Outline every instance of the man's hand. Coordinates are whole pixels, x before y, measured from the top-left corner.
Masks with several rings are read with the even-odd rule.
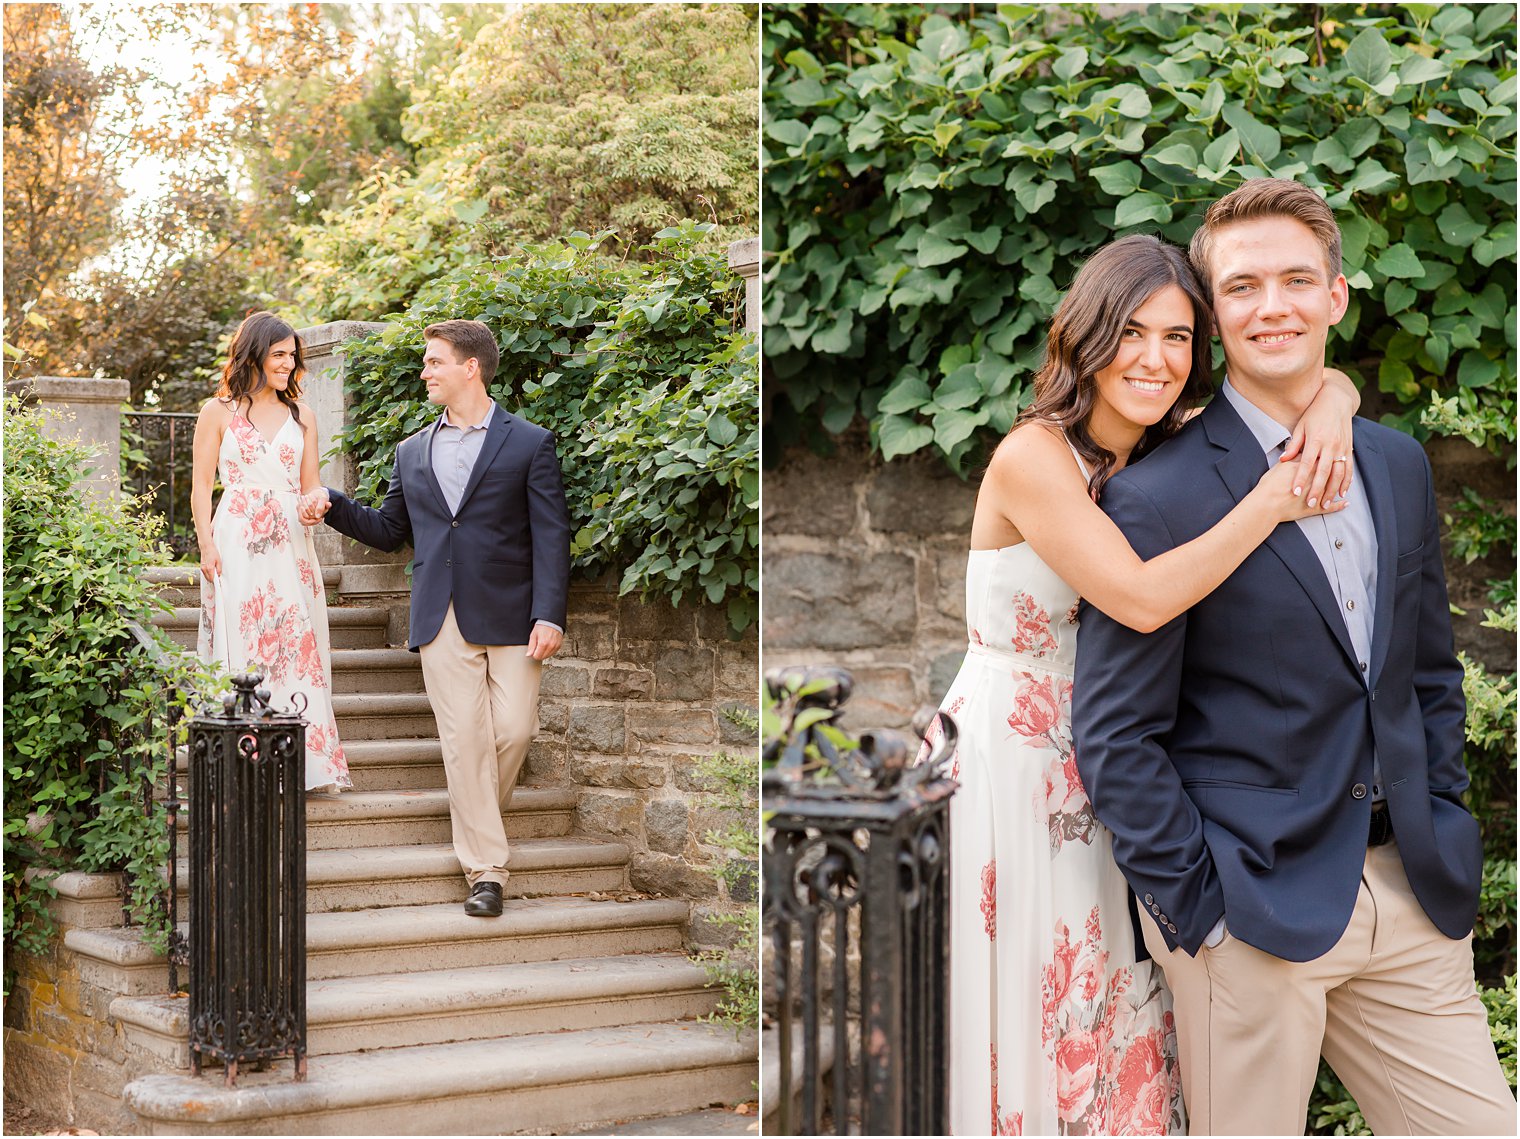
[[[298,516],[303,525],[312,526],[318,525],[330,508],[331,502],[325,487],[318,487],[317,489],[300,497],[298,503]]]
[[[527,657],[542,662],[558,652],[563,642],[563,633],[544,622],[537,622],[531,631],[527,649]]]

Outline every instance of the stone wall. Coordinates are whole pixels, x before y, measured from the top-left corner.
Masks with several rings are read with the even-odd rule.
[[[764,474],[764,574],[763,578],[764,668],[806,663],[843,665],[854,673],[857,689],[846,707],[845,725],[856,730],[907,725],[921,704],[937,705],[957,671],[965,649],[965,563],[979,472],[962,482],[936,457],[913,455],[887,463],[869,451],[862,435],[846,435],[834,456],[824,459],[802,448],[790,448]],[[1469,612],[1454,619],[1457,646],[1498,672],[1515,669],[1514,636],[1480,627],[1488,579],[1514,573],[1513,563],[1491,558],[1466,565],[1446,558],[1451,601]],[[1439,509],[1448,512],[1464,486],[1472,487],[1514,514],[1516,482],[1502,462],[1460,440],[1439,439],[1427,445],[1434,467]]]
[[[757,741],[723,714],[726,709],[756,710],[758,642],[753,627],[743,639],[730,640],[723,608],[617,596],[615,578],[571,584],[566,646],[543,670],[539,735],[529,750],[524,783],[575,787],[578,791],[577,824],[583,831],[614,836],[633,849],[629,878],[634,889],[688,899],[693,905],[690,939],[696,949],[727,945],[733,930],[712,924],[709,919],[755,899],[753,872],[746,872],[732,892],[714,874],[731,856],[706,842],[706,835],[727,825],[696,768],[697,759],[721,750],[754,753]]]
[[[116,874],[66,873],[54,881],[59,896],[49,904],[58,928],[44,954],[13,953],[5,965],[17,973],[4,1009],[4,1076],[6,1097],[40,1112],[107,1134],[136,1134],[141,1123],[121,1102],[122,1089],[136,1077],[168,1069],[164,1060],[130,1042],[121,1023],[108,1015],[111,1002],[128,990],[117,978],[82,972],[80,956],[64,946],[68,929],[106,928],[122,924],[120,879]]]

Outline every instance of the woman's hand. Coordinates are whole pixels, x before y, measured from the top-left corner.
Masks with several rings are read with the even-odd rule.
[[[1345,499],[1326,501],[1320,498],[1313,507],[1309,505],[1308,497],[1301,489],[1305,481],[1303,477],[1304,462],[1284,459],[1263,475],[1249,497],[1255,497],[1264,503],[1274,522],[1280,523],[1342,511],[1348,504]]]
[[[1283,456],[1284,461],[1297,460],[1303,477],[1298,484],[1306,507],[1318,507],[1327,497],[1333,501],[1349,492],[1352,481],[1352,419],[1360,407],[1360,394],[1348,376],[1337,369],[1326,368],[1324,381],[1318,393],[1297,424]]]
[[[209,580],[215,581],[221,576],[222,564],[219,551],[213,542],[202,543],[201,554],[200,572]]]

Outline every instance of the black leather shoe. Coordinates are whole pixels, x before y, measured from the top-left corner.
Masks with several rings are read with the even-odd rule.
[[[464,904],[465,913],[472,916],[494,917],[501,915],[503,907],[502,902],[502,885],[494,882],[480,882],[474,886],[469,897]]]

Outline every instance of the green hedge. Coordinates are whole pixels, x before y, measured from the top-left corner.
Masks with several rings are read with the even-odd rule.
[[[44,952],[53,927],[47,907],[57,871],[125,871],[131,907],[160,948],[167,933],[166,915],[156,903],[169,844],[162,804],[145,815],[141,799],[144,778],[163,779],[167,765],[164,731],[165,691],[172,684],[183,694],[209,690],[211,676],[150,626],[153,613],[169,608],[142,578],[142,570],[168,560],[156,539],[163,522],[130,503],[122,507],[100,503],[84,493],[89,451],[79,442],[61,441],[43,433],[41,415],[8,398],[4,409],[4,675],[5,771],[4,850],[6,989],[9,993],[14,951]],[[154,639],[163,660],[140,647],[128,624],[135,621]]]
[[[1098,246],[1129,232],[1154,232],[1185,245],[1205,204],[1252,177],[1271,173],[1322,188],[1342,226],[1352,303],[1331,341],[1331,356],[1393,396],[1404,430],[1463,435],[1513,462],[1515,434],[1515,6],[1216,5],[1099,16],[1094,10],[1031,5],[965,6],[954,20],[916,5],[768,5],[765,25],[764,222],[768,390],[778,394],[770,427],[778,444],[806,439],[818,447],[863,414],[884,457],[936,447],[958,471],[1010,426],[1040,356],[1044,323],[1082,260]]]
[[[745,331],[743,282],[728,268],[725,254],[700,244],[711,226],[688,223],[661,232],[644,251],[650,259],[618,263],[597,252],[606,235],[573,234],[559,243],[527,249],[517,258],[456,271],[425,291],[385,329],[347,345],[351,408],[340,446],[360,459],[360,496],[378,500],[388,479],[396,444],[437,417],[420,377],[426,325],[449,318],[481,319],[495,331],[502,358],[490,394],[556,436],[575,536],[571,550],[575,567],[588,576],[618,571],[621,592],[724,604],[736,634],[754,622],[758,595],[758,351],[754,335]]]

